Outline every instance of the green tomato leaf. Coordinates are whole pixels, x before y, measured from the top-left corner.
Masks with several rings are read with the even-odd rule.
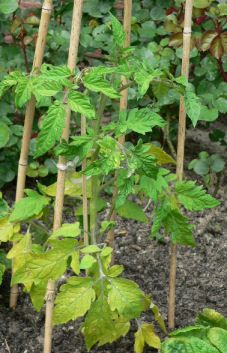
[[[116,209],[117,214],[122,217],[128,219],[132,219],[140,222],[147,223],[148,221],[148,219],[146,215],[142,209],[135,203],[131,201],[127,200],[126,199],[125,203]]]
[[[164,221],[165,222],[165,226],[167,233],[170,233],[172,242],[176,244],[180,244],[189,246],[193,246],[192,247],[196,245],[192,232],[192,228],[193,228],[191,224],[189,224],[188,218],[184,216],[177,210],[171,210],[167,215]]]
[[[92,266],[96,261],[96,259],[92,256],[88,254],[84,256],[81,261],[80,265],[80,269],[88,269],[92,267]]]
[[[55,301],[54,316],[54,324],[61,324],[66,323],[71,320],[75,320],[80,317],[84,316],[91,306],[91,304],[95,299],[96,295],[94,290],[92,287],[94,281],[90,278],[71,277],[65,285],[61,286],[60,292],[57,296]]]
[[[65,115],[66,113],[64,105],[60,104],[59,102],[55,102],[55,104],[50,107],[44,119],[42,126],[41,131],[39,134],[37,141],[37,151],[35,155],[35,159],[36,158],[42,155],[51,149],[54,145],[56,141],[59,141],[64,127],[65,127]]]
[[[140,109],[136,108],[134,108],[129,112],[128,117],[126,124],[128,129],[144,135],[148,132],[151,132],[152,128],[157,126],[160,127],[164,127],[166,123],[165,122],[161,117],[161,116],[147,108]]]
[[[60,228],[53,232],[49,239],[55,239],[59,237],[71,238],[78,237],[81,233],[80,224],[81,223],[77,222],[73,224],[63,224]]]
[[[32,303],[36,311],[39,312],[42,308],[44,304],[46,289],[47,282],[45,281],[46,282],[42,282],[37,285],[36,286],[33,282],[31,289],[29,293],[31,298]]]
[[[68,101],[71,109],[75,112],[77,112],[86,117],[91,119],[95,118],[95,111],[93,107],[90,102],[89,97],[79,92],[71,91],[68,96]]]
[[[194,128],[196,126],[197,122],[200,118],[201,110],[201,105],[200,100],[196,95],[195,93],[190,91],[186,91],[185,100],[185,105],[187,114],[191,120],[193,124]]]
[[[126,35],[123,27],[119,20],[114,16],[111,13],[111,19],[113,35],[114,41],[117,46],[122,47],[123,47],[124,42]]]
[[[83,82],[86,88],[94,92],[100,92],[109,97],[113,99],[119,99],[120,97],[119,93],[111,86],[110,82],[104,79],[99,76],[97,76],[91,71],[86,74],[85,74],[83,78]]]
[[[37,216],[41,213],[45,206],[47,206],[49,202],[49,199],[35,192],[33,192],[33,193],[22,199],[15,204],[14,209],[10,217],[10,222],[16,222],[25,221],[33,217]]]
[[[22,76],[18,81],[15,92],[15,100],[16,106],[20,108],[31,98],[33,89],[32,80],[28,77]]]
[[[144,96],[147,92],[149,88],[150,84],[153,80],[154,78],[158,77],[163,73],[158,69],[154,70],[150,72],[147,72],[145,69],[141,68],[141,69],[135,72],[135,80],[137,83],[139,87],[139,92],[141,96]]]
[[[221,204],[220,203],[219,201],[214,198],[210,195],[206,193],[202,186],[198,186],[192,181],[177,181],[175,185],[175,188],[177,195],[178,200],[182,203],[185,208],[190,211],[202,211],[202,210],[216,207]]]

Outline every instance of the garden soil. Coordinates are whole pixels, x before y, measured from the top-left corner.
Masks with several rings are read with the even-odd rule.
[[[214,308],[227,317],[227,264],[226,260],[227,248],[227,176],[224,177],[218,196],[221,202],[221,206],[215,210],[207,211],[190,217],[196,226],[195,235],[197,242],[197,247],[193,248],[179,247],[177,269],[176,316],[176,327],[182,327],[193,323],[197,313],[206,307]],[[116,232],[116,251],[115,262],[124,265],[125,269],[124,276],[137,282],[147,294],[151,295],[155,304],[157,304],[165,320],[167,316],[167,308],[169,252],[169,244],[167,238],[162,244],[148,239],[150,227],[133,221],[120,221]],[[8,310],[7,306],[9,286],[1,287],[0,298],[0,353],[42,353],[43,343],[44,312],[36,313],[32,308],[29,299],[26,295],[20,295],[19,304],[15,311]],[[86,353],[83,336],[80,332],[81,321],[54,328],[53,335],[53,353]],[[199,151],[206,150],[212,153],[216,153],[216,144],[212,144],[203,134],[203,130],[198,129],[196,135],[189,132],[187,142],[186,155],[191,159],[196,157]],[[137,326],[133,322],[131,332],[124,338],[110,345],[92,349],[91,353],[133,353],[134,333]],[[153,320],[152,313],[147,313],[145,319],[149,321]],[[219,148],[218,152],[224,156],[225,149]],[[151,348],[146,348],[145,353],[154,352]],[[147,209],[148,214],[151,215],[151,210]]]

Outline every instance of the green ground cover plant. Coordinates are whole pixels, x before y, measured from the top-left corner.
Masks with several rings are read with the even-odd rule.
[[[225,353],[227,345],[227,322],[225,318],[220,314],[214,310],[206,308],[200,313],[198,315],[194,326],[190,326],[180,329],[171,332],[170,337],[165,341],[162,344],[161,352],[164,353],[187,352],[191,352],[198,351],[196,352],[216,353],[220,352]]]

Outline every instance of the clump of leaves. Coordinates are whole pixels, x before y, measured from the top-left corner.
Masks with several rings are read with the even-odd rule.
[[[192,168],[196,174],[202,177],[205,184],[208,189],[211,190],[217,183],[221,173],[222,173],[225,167],[225,162],[222,157],[218,154],[215,154],[209,155],[209,153],[205,151],[199,153],[199,158],[193,160],[189,163],[188,167],[191,171]]]
[[[186,327],[172,332],[169,336],[171,337],[162,343],[161,349],[161,353],[165,353],[186,352],[191,353],[195,352],[214,353],[226,353],[227,341],[227,320],[219,313],[212,309],[205,309],[197,316],[195,325]]]

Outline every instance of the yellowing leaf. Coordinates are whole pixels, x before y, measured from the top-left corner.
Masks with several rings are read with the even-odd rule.
[[[142,332],[145,342],[151,347],[158,349],[160,348],[161,344],[160,338],[155,334],[153,325],[147,323],[143,323],[141,327]]]
[[[176,161],[161,148],[151,144],[148,145],[150,146],[149,153],[152,155],[157,159],[159,165],[172,164],[176,165]]]
[[[31,252],[31,234],[27,233],[26,235],[22,235],[22,237],[20,241],[14,244],[10,251],[8,252],[7,257],[8,259],[12,259],[16,257],[23,256],[28,253]]]
[[[145,341],[144,343],[144,337],[141,329],[139,329],[135,334],[135,338],[134,349],[135,353],[143,353]]]
[[[87,349],[90,350],[91,347],[97,343],[98,343],[98,347],[107,343],[111,343],[121,337],[126,335],[130,327],[130,323],[119,318],[116,318],[116,315],[111,311],[106,299],[104,296],[100,296],[92,305],[86,317],[84,325],[84,332]]]
[[[0,242],[6,242],[10,240],[14,233],[14,228],[12,224],[13,223],[10,223],[8,219],[1,219],[0,222]]]
[[[32,282],[37,285],[44,281],[48,281],[49,279],[56,280],[60,278],[66,270],[67,266],[67,262],[69,257],[72,253],[74,249],[75,243],[72,239],[65,239],[58,242],[60,246],[55,249],[51,250],[46,253],[38,254],[29,254],[23,266],[18,269],[13,275],[12,284],[20,283],[24,283],[24,284]]]
[[[68,173],[66,177],[65,187],[64,194],[73,197],[77,197],[82,195],[82,178],[80,173]],[[41,192],[42,192],[49,196],[54,197],[56,196],[57,183],[56,182],[48,186],[43,185],[39,183],[38,186]],[[87,185],[87,197],[90,198],[91,192],[91,182],[92,181],[88,180]]]
[[[108,295],[108,302],[112,311],[117,310],[120,315],[129,320],[133,318],[139,317],[141,313],[146,309],[146,302],[144,293],[140,289],[136,283],[130,280],[125,279],[121,278],[112,278],[111,281],[110,287]]]
[[[72,270],[73,268],[74,273],[78,275],[80,272],[80,263],[79,259],[80,261],[79,251],[75,251],[74,253],[73,251],[71,258],[72,256],[71,265]]]
[[[110,268],[108,272],[108,276],[111,277],[117,277],[123,272],[124,268],[122,265],[115,265],[111,267]]]
[[[54,324],[60,324],[65,323],[71,320],[75,320],[80,317],[85,315],[89,309],[91,305],[92,301],[94,301],[96,296],[93,287],[92,289],[93,281],[91,278],[85,278],[71,277],[68,281],[68,283],[62,286],[58,295],[55,301],[54,316]]]

